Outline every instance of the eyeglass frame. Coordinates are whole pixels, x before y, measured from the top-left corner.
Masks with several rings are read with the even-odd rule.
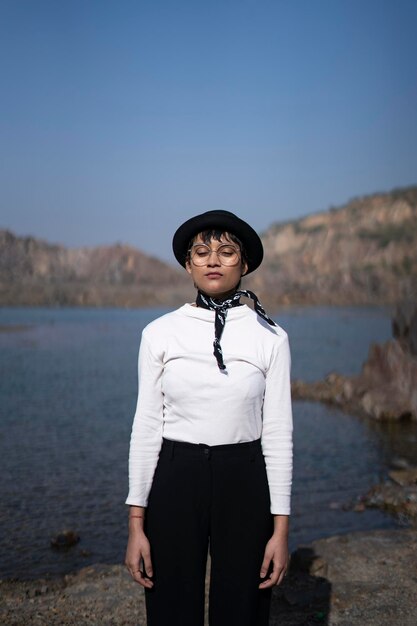
[[[216,253],[219,262],[222,266],[229,267],[235,267],[239,262],[243,263],[243,255],[240,246],[236,247],[234,244],[228,243],[222,243],[216,250],[212,249],[209,245],[203,242],[198,242],[191,245],[187,252],[187,255],[191,261],[198,267],[204,266],[205,262],[201,265],[196,264],[192,256],[192,252],[193,248],[198,247],[204,247],[208,249],[210,253],[208,259],[210,259],[212,252]],[[233,248],[236,252],[238,256],[237,262],[230,265],[225,265],[222,261],[218,253],[218,251],[223,247],[228,247]]]

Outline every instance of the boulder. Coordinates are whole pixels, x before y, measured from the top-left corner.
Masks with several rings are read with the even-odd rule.
[[[51,546],[58,549],[65,549],[71,547],[75,545],[79,542],[80,538],[78,534],[72,530],[64,530],[51,538]]]

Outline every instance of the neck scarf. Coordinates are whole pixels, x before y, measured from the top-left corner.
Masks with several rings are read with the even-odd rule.
[[[237,306],[241,306],[240,300],[241,296],[245,296],[253,300],[256,312],[273,327],[277,324],[270,318],[267,315],[254,292],[247,290],[236,290],[230,297],[223,300],[216,299],[209,296],[198,290],[196,300],[197,306],[215,311],[215,338],[213,343],[214,349],[213,353],[217,361],[218,366],[220,370],[226,370],[223,360],[223,355],[220,343],[221,336],[223,332],[226,320],[228,309]]]

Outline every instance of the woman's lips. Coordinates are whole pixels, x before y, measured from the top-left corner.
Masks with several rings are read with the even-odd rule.
[[[213,272],[206,274],[206,277],[211,278],[218,278],[222,276],[222,274],[216,272]]]

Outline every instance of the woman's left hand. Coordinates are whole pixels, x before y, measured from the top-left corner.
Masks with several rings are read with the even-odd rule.
[[[271,561],[273,565],[273,570],[268,579],[259,584],[259,589],[265,589],[281,583],[286,573],[289,564],[288,541],[285,535],[275,533],[268,542],[266,546],[263,560],[260,572],[260,577],[264,578],[267,574]]]

